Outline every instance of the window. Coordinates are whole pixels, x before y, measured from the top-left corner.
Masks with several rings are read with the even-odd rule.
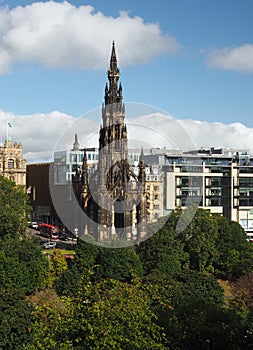
[[[9,169],[13,169],[14,167],[14,160],[13,159],[9,159],[8,162],[8,167]]]
[[[212,177],[211,180],[211,185],[214,186],[221,186],[221,177]]]
[[[77,155],[76,154],[72,154],[71,157],[71,161],[72,163],[76,163],[77,161]]]

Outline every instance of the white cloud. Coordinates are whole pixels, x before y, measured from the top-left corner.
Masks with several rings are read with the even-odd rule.
[[[217,147],[234,148],[238,148],[249,149],[252,155],[253,153],[253,147],[252,143],[253,133],[253,128],[249,128],[241,123],[237,122],[238,123],[225,124],[218,122],[213,123],[209,123],[204,121],[186,120],[182,120],[181,122],[184,126],[186,130],[192,138],[198,148],[202,147]]]
[[[28,162],[47,161],[52,160],[52,154],[56,144],[57,139],[61,136],[62,132],[72,124],[74,120],[74,118],[68,115],[56,111],[48,114],[44,114],[24,115],[22,116],[4,112],[5,111],[0,111],[0,126],[2,142],[6,139],[7,130],[6,126],[8,121],[12,123],[12,128],[8,128],[9,135],[14,142],[22,143],[24,156]],[[73,140],[66,140],[66,146],[70,142]]]
[[[177,41],[168,35],[163,35],[158,23],[145,23],[141,17],[131,17],[127,12],[122,12],[116,17],[107,16],[101,12],[96,12],[92,6],[82,6],[76,7],[65,1],[61,3],[50,1],[46,2],[36,2],[23,7],[19,6],[11,10],[5,7],[0,7],[0,75],[8,71],[14,62],[38,63],[50,68],[65,68],[96,69],[105,68],[108,60],[108,49],[111,45],[112,40],[116,40],[116,48],[121,65],[131,64],[146,61],[157,55],[166,52],[175,52],[178,48]]]
[[[253,155],[253,147],[252,143],[253,135],[253,128],[249,128],[240,123],[225,124],[221,123],[210,123],[203,121],[189,120],[177,120],[159,113],[128,120],[128,132],[131,142],[136,140],[153,147],[163,147],[187,150],[203,147],[209,148],[214,147],[239,148],[248,149]],[[55,111],[48,114],[22,115],[22,116],[0,111],[0,130],[4,141],[5,138],[7,121],[10,121],[13,127],[9,128],[9,132],[14,142],[21,142],[23,146],[23,153],[28,163],[41,162],[52,160],[54,151],[71,149],[74,141],[74,134],[77,133],[81,147],[87,146],[91,147],[97,146],[99,123],[93,121],[88,119],[89,115],[84,118],[75,118],[69,115]],[[101,112],[98,108],[97,113]]]
[[[208,59],[207,61],[209,66],[218,68],[226,70],[230,70],[238,72],[244,72],[253,73],[253,44],[245,44],[240,46],[232,48],[226,48],[218,50],[211,50],[208,54]]]

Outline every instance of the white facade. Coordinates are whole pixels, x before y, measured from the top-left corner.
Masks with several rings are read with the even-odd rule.
[[[76,168],[81,169],[83,161],[84,151],[79,149],[74,149],[72,150],[58,151],[54,153],[54,183],[61,185],[66,184],[71,182],[73,177],[76,172]],[[94,148],[85,148],[86,153],[87,161],[88,166],[91,167],[96,164],[97,164],[98,160],[98,149]]]
[[[210,149],[184,153],[180,155],[164,151],[163,156],[164,190],[165,194],[164,199],[164,213],[168,213],[178,207],[184,208],[195,202],[200,208],[208,209],[213,213],[217,213],[222,215],[233,221],[240,223],[249,236],[253,235],[253,158],[249,155],[247,150],[227,149]]]

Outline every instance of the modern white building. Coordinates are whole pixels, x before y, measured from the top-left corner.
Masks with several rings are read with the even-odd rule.
[[[217,213],[241,224],[249,236],[253,236],[253,157],[249,154],[248,150],[236,149],[228,149],[222,148],[216,149],[212,148],[207,150],[203,149],[195,151],[183,152],[171,150],[164,150],[152,152],[151,156],[146,156],[145,159],[148,163],[159,164],[162,169],[164,185],[164,192],[163,215],[165,215],[178,207],[184,208],[195,202],[201,208],[208,209],[213,213]]]
[[[71,182],[78,168],[80,170],[83,162],[84,149],[80,149],[80,146],[78,142],[77,134],[75,134],[75,139],[72,150],[55,151],[54,156],[54,185],[62,185],[67,184]],[[85,148],[88,166],[91,167],[98,162],[98,148]]]

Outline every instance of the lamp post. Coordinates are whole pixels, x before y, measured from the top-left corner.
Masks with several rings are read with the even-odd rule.
[[[76,228],[78,227],[74,228],[74,233],[77,240],[78,237],[78,228]]]

